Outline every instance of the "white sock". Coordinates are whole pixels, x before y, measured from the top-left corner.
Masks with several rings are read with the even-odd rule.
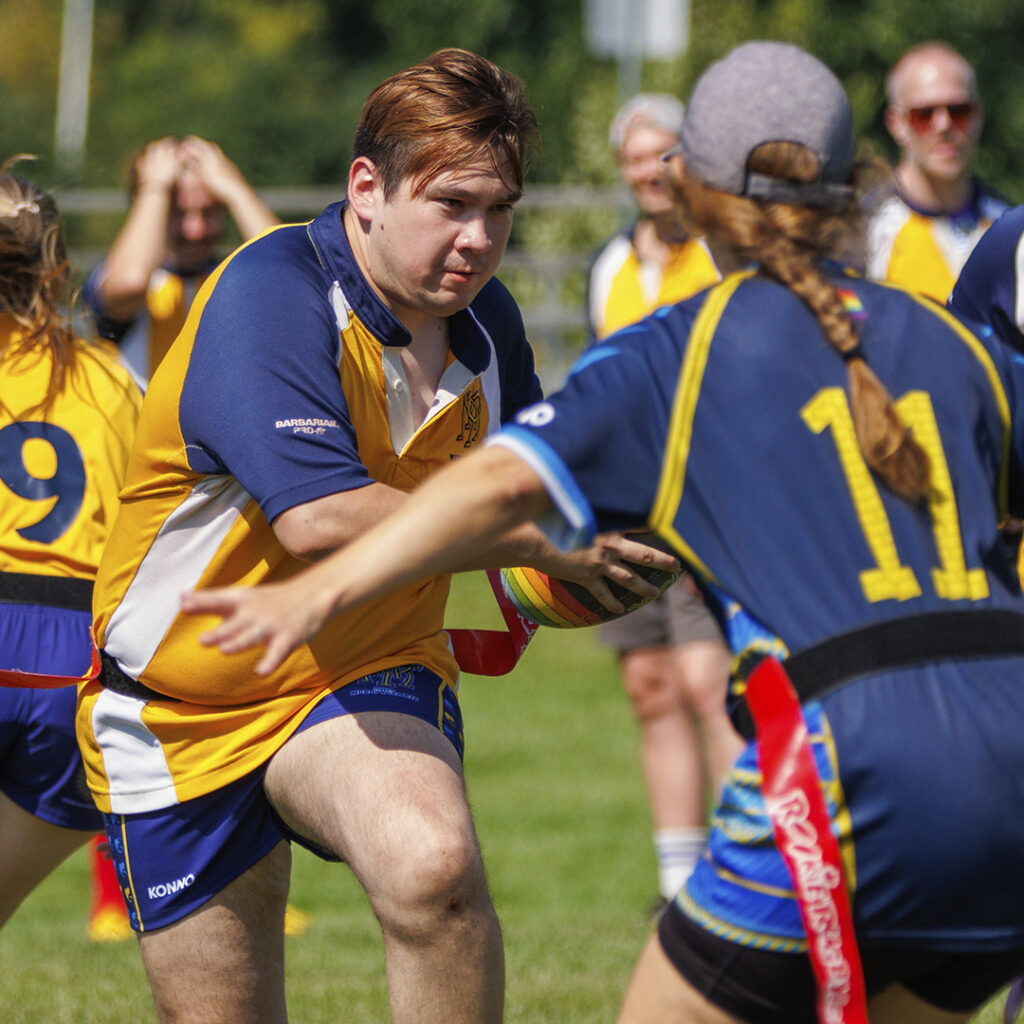
[[[660,892],[664,898],[671,901],[677,895],[692,872],[701,856],[706,844],[706,830],[702,828],[658,829],[654,834],[654,843],[658,859]]]

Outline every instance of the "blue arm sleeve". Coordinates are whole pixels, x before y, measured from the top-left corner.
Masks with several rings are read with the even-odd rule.
[[[326,296],[327,278],[312,273],[302,259],[265,258],[264,249],[276,253],[278,247],[252,246],[237,254],[205,301],[181,398],[181,426],[189,448],[189,462],[199,472],[232,474],[258,502],[269,521],[295,505],[372,482],[361,461],[339,377],[339,329]],[[302,253],[306,233],[292,239]]]

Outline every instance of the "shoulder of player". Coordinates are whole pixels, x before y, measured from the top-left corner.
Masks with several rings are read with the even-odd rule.
[[[469,307],[470,312],[498,346],[520,343],[524,338],[524,331],[522,315],[517,302],[508,289],[498,278],[492,277],[473,300]]]
[[[891,192],[873,206],[869,214],[867,224],[867,231],[870,239],[892,238],[907,222],[915,212],[898,193]]]
[[[330,287],[329,274],[320,262],[303,225],[286,225],[269,231],[237,250],[223,262],[207,283],[207,287],[200,297],[205,317],[208,312],[227,313],[243,317],[257,310],[272,313],[275,317],[297,315],[310,309],[310,293],[326,297]]]
[[[75,359],[94,368],[95,372],[109,378],[120,386],[137,388],[133,374],[122,361],[118,347],[107,339],[86,339],[76,335],[74,339]]]
[[[633,253],[632,236],[631,231],[618,233],[603,243],[593,253],[589,262],[588,271],[588,276],[592,280],[596,277],[613,274],[626,262]]]
[[[1014,205],[1008,198],[997,189],[979,178],[974,179],[978,209],[981,216],[993,222],[1012,209]]]

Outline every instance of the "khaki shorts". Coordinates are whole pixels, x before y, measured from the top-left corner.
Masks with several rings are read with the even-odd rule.
[[[658,598],[633,612],[599,626],[599,638],[602,643],[615,649],[621,654],[637,649],[682,645],[698,641],[718,641],[724,645],[724,639],[717,623],[687,577],[683,577]]]

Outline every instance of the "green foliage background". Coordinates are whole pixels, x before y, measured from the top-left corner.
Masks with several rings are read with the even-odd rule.
[[[125,158],[145,141],[160,134],[195,132],[217,139],[258,186],[333,183],[343,179],[353,127],[366,92],[381,78],[442,46],[459,44],[487,55],[521,76],[540,112],[545,152],[531,172],[534,182],[613,182],[615,173],[605,143],[607,124],[619,98],[616,64],[587,54],[583,31],[583,0],[435,0],[430,4],[411,0],[179,0],[96,0],[93,69],[87,158],[81,183],[98,186],[117,185]],[[891,152],[881,121],[884,72],[907,45],[929,38],[946,38],[975,63],[989,118],[980,160],[982,173],[1011,196],[1018,194],[1024,157],[1024,68],[1019,58],[1019,41],[1024,35],[1024,4],[952,0],[765,0],[692,0],[690,50],[681,61],[648,63],[643,70],[643,87],[670,89],[684,95],[699,71],[737,42],[756,37],[792,40],[816,53],[836,70],[851,92],[858,129],[882,152]],[[52,180],[53,131],[60,46],[62,0],[0,0],[0,153],[31,151],[46,157],[38,176]]]

